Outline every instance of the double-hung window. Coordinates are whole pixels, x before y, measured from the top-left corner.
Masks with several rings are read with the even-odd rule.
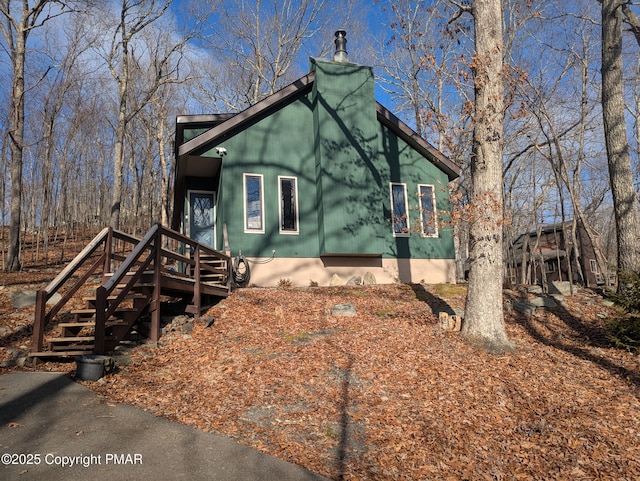
[[[421,232],[423,237],[437,237],[438,235],[437,219],[436,214],[436,206],[434,185],[418,184],[418,191],[421,220]]]
[[[279,230],[281,234],[298,234],[299,230],[297,180],[295,177],[278,176],[279,186],[279,195],[280,203],[279,216],[280,228]]]
[[[391,207],[391,221],[393,229],[393,235],[397,237],[407,237],[410,235],[409,224],[408,205],[406,191],[406,184],[400,183],[390,183]]]
[[[263,176],[258,174],[243,174],[244,194],[244,212],[245,224],[244,231],[248,233],[264,233],[264,207],[263,184]]]

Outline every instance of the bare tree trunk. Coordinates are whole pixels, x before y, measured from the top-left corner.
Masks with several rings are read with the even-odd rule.
[[[507,337],[504,324],[503,303],[503,168],[502,156],[504,107],[502,9],[500,0],[474,0],[470,8],[474,18],[475,30],[475,54],[473,71],[475,91],[475,123],[471,164],[472,198],[472,216],[470,230],[470,271],[464,323],[462,327],[462,334],[465,338],[491,352],[503,352],[513,348]]]
[[[26,20],[23,16],[21,24],[25,26],[16,32],[14,56],[14,67],[11,98],[9,135],[11,155],[10,175],[11,179],[11,190],[9,236],[8,254],[5,270],[10,271],[18,271],[21,267],[19,256],[21,219],[22,181],[24,138],[25,125],[24,120],[24,73],[26,53],[26,42],[29,30],[26,29]]]
[[[613,197],[617,236],[618,269],[623,272],[640,272],[640,226],[639,211],[636,193],[633,184],[633,177],[624,115],[625,109],[623,85],[622,38],[622,8],[626,1],[622,0],[602,0],[602,103],[605,137],[611,188]],[[624,292],[625,287],[624,283],[620,283],[618,288],[620,292]]]
[[[11,155],[11,193],[8,255],[5,270],[16,271],[21,268],[20,257],[20,232],[22,217],[23,154],[25,131],[25,71],[27,40],[29,35],[33,30],[48,21],[66,12],[66,3],[56,2],[61,8],[59,12],[48,10],[46,18],[39,18],[44,10],[55,2],[51,0],[37,0],[31,7],[27,0],[23,0],[21,8],[13,9],[19,12],[20,18],[14,18],[10,0],[1,0],[0,5],[0,16],[6,21],[0,22],[0,31],[6,40],[13,70],[9,117],[8,139],[10,143]]]

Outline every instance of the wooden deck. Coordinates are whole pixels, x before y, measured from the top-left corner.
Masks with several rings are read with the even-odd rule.
[[[184,312],[197,316],[215,299],[229,296],[231,289],[231,258],[178,233],[156,225],[141,240],[106,227],[44,290],[38,291],[31,353],[32,357],[73,356],[84,353],[102,354],[114,350],[135,325],[153,341],[157,341],[161,334],[161,307],[164,298],[178,299],[184,306]],[[81,297],[85,307],[69,311],[74,318],[56,322],[59,335],[45,338],[45,332],[65,306],[88,285],[89,279],[97,275],[101,276],[102,282],[95,291],[95,296]],[[46,303],[56,292],[60,292],[63,298],[52,307]],[[141,325],[143,319],[149,321],[145,327]]]

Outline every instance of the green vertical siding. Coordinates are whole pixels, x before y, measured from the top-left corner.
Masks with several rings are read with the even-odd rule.
[[[384,237],[379,227],[382,221],[383,183],[384,173],[379,170],[384,167],[378,160],[379,141],[376,118],[373,74],[371,68],[356,65],[317,60],[312,65],[315,76],[313,96],[314,106],[315,151],[316,173],[319,179],[318,200],[318,229],[321,234],[321,254],[382,254],[384,246]]]
[[[386,247],[384,253],[384,257],[448,259],[454,257],[453,230],[450,224],[450,209],[448,181],[448,176],[431,162],[423,157],[395,134],[378,123],[381,142],[380,157],[386,159],[389,176],[386,180],[385,190],[386,194],[384,207],[387,217],[384,229],[386,233]],[[409,209],[408,215],[411,232],[409,237],[394,237],[390,220],[390,205],[389,182],[397,182],[406,184]],[[438,238],[422,237],[419,227],[420,216],[418,190],[418,184],[429,184],[434,186],[438,216]]]
[[[251,124],[220,139],[193,154],[218,157],[214,147],[223,146],[228,151],[222,160],[217,209],[217,246],[223,248],[222,223],[227,225],[231,250],[234,255],[241,251],[245,256],[268,257],[276,250],[276,257],[318,257],[324,255],[378,255],[403,258],[454,258],[452,228],[440,224],[437,238],[424,238],[417,229],[408,237],[393,237],[390,219],[389,182],[406,183],[411,225],[419,220],[418,184],[434,184],[438,211],[449,211],[447,175],[422,156],[394,133],[377,121],[374,94],[374,77],[369,67],[314,59],[312,66],[315,76],[313,91],[305,93],[286,104],[262,113]],[[244,233],[243,173],[263,174],[265,233]],[[297,177],[298,187],[299,235],[279,234],[278,176]]]
[[[271,256],[274,249],[278,257],[318,257],[316,202],[316,184],[314,165],[313,143],[308,140],[314,138],[309,96],[302,97],[259,119],[251,125],[228,138],[216,141],[203,155],[215,155],[215,147],[224,146],[228,152],[222,159],[221,190],[218,206],[218,232],[222,232],[221,225],[226,222],[232,251],[236,255],[239,251],[248,256]],[[264,215],[265,233],[244,233],[243,173],[263,174]],[[299,235],[279,233],[279,222],[278,176],[292,176],[297,178],[298,185]]]

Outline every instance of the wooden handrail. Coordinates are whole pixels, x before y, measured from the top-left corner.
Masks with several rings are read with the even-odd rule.
[[[86,261],[106,239],[110,232],[110,228],[106,227],[73,259],[71,263],[66,266],[49,284],[44,290],[46,291],[49,296],[57,291]]]
[[[158,229],[158,224],[154,224],[144,237],[137,244],[134,249],[113,274],[104,284],[105,289],[109,292],[111,292],[124,276],[135,264],[142,254],[148,249],[148,245],[155,236]]]
[[[159,305],[161,283],[162,259],[170,259],[190,266],[189,272],[182,276],[194,280],[194,302],[196,309],[200,309],[201,276],[203,272],[223,275],[226,280],[226,291],[231,292],[231,258],[182,234],[163,227],[159,224],[154,224],[142,239],[114,230],[108,227],[102,230],[46,288],[38,291],[37,296],[32,348],[33,352],[40,352],[42,348],[44,328],[53,317],[102,265],[103,276],[107,273],[114,259],[123,258],[120,254],[116,255],[114,240],[120,240],[134,247],[122,261],[112,275],[104,279],[102,285],[96,290],[96,316],[94,353],[101,354],[105,351],[105,324],[142,276],[144,272],[152,267],[154,274],[154,289],[151,302],[155,305]],[[56,292],[81,268],[102,244],[105,252],[91,265],[89,269],[67,292],[60,301],[47,312],[46,302]],[[194,252],[192,256],[181,254],[173,250],[162,247],[164,236],[189,247],[188,251]],[[159,337],[160,329],[159,309],[155,308],[152,312],[152,338]],[[226,268],[217,267],[201,260],[203,255],[207,256],[207,261],[225,261]],[[116,298],[107,300],[117,286],[121,285],[126,277],[127,281],[121,289]]]

